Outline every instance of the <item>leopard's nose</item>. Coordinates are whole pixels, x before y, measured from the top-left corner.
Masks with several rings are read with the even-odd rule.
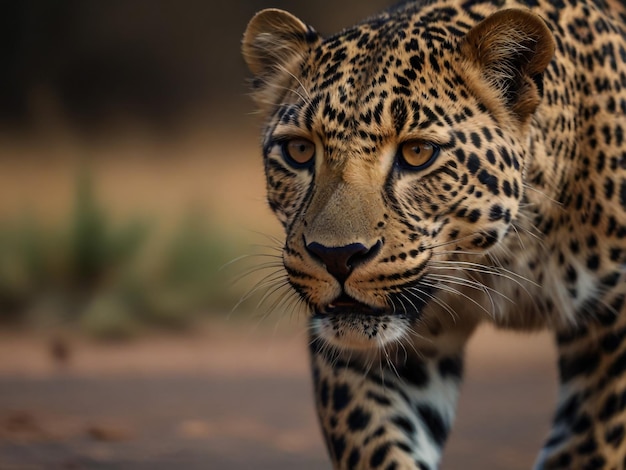
[[[361,243],[354,243],[343,246],[333,247],[329,247],[316,242],[306,243],[306,247],[312,257],[322,262],[330,274],[343,284],[355,267],[372,259],[380,250],[382,243],[380,240],[369,247]]]

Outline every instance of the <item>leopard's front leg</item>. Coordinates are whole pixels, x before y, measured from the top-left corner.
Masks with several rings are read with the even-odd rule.
[[[452,353],[448,347],[445,353],[430,347],[423,350],[406,346],[390,352],[370,353],[337,350],[324,344],[322,339],[314,337],[311,342],[311,357],[317,410],[328,449],[335,469],[436,469],[455,414],[457,399],[463,371],[463,341]]]
[[[576,469],[626,469],[626,294],[619,293],[588,308],[586,313],[591,317],[586,323],[581,323],[577,328],[562,330],[557,334],[560,382],[559,401],[551,432],[535,466],[535,470]]]

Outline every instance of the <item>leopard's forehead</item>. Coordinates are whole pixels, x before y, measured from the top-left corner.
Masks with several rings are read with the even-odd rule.
[[[458,19],[460,13],[452,8],[432,8],[429,12],[409,10],[386,14],[356,25],[324,40],[313,52],[308,64],[302,71],[302,79],[311,79],[311,92],[340,91],[339,96],[346,94],[346,99],[360,98],[366,101],[370,92],[377,88],[385,89],[389,93],[410,96],[411,84],[416,81],[433,80],[452,68],[451,61],[455,55],[456,43],[470,30],[470,25]],[[358,105],[358,101],[347,101],[348,105]]]
[[[418,11],[411,9],[390,12],[359,24],[321,42],[304,61],[296,85],[277,108],[275,115],[277,126],[306,132],[321,136],[324,141],[326,157],[330,160],[345,154],[348,149],[365,157],[376,154],[387,141],[405,138],[424,138],[444,145],[451,140],[455,125],[474,113],[468,107],[470,95],[459,72],[457,44],[471,27],[455,8],[434,7]]]

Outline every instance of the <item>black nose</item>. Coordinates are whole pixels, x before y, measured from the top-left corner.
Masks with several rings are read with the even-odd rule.
[[[374,257],[378,252],[382,244],[380,240],[373,245],[368,247],[360,243],[355,243],[343,246],[335,247],[328,247],[316,242],[306,244],[306,247],[313,257],[321,261],[325,266],[328,272],[336,278],[341,284],[345,281],[355,266],[363,263]]]

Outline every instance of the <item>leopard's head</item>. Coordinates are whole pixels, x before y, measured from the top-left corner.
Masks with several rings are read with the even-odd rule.
[[[553,56],[555,42],[542,19],[523,10],[503,10],[478,22],[453,9],[430,7],[416,12],[408,8],[391,11],[326,39],[297,18],[280,10],[263,10],[252,19],[243,39],[243,54],[253,77],[253,95],[265,118],[263,148],[269,204],[287,231],[282,257],[291,285],[311,308],[314,333],[335,347],[363,349],[376,348],[407,337],[428,308],[437,304],[442,291],[453,292],[455,288],[444,277],[460,254],[488,252],[499,245],[517,216],[524,193],[525,166],[532,153],[529,142],[530,122],[542,96],[542,73]]]

